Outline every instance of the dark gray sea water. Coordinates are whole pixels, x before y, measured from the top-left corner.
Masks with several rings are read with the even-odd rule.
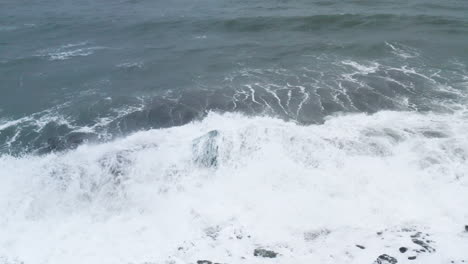
[[[463,264],[468,262],[468,0],[66,0],[0,0],[0,264],[292,264]]]
[[[433,0],[340,1],[334,0],[257,0],[251,1],[229,0],[175,0],[171,1],[149,0],[30,0],[0,0],[0,152],[17,155],[32,152],[46,153],[51,151],[72,148],[86,141],[104,141],[142,130],[182,125],[193,120],[201,120],[210,112],[239,112],[249,115],[268,115],[305,124],[321,124],[326,116],[342,112],[373,113],[383,110],[428,111],[445,112],[465,102],[468,58],[468,2],[464,0],[437,1]]]

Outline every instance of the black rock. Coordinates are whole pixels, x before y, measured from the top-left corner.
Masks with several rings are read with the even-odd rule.
[[[425,236],[420,232],[418,232],[410,236],[412,241],[412,242],[422,247],[422,249],[423,249],[430,253],[437,251],[432,246],[428,245],[434,241],[430,240],[427,240]]]
[[[278,253],[275,252],[270,250],[262,249],[259,248],[254,250],[254,256],[268,258],[276,258],[278,254]]]
[[[400,247],[399,250],[401,253],[405,253],[408,249],[405,247]]]
[[[396,264],[398,262],[396,258],[393,257],[386,254],[381,254],[374,262],[374,264]]]
[[[213,262],[208,260],[199,260],[198,259],[197,264],[221,264],[219,263]]]
[[[468,232],[468,225],[465,225],[465,232]]]
[[[410,260],[415,260],[416,258],[416,256],[411,256],[407,258]]]
[[[355,246],[361,249],[365,249],[365,247],[361,245],[357,245]]]

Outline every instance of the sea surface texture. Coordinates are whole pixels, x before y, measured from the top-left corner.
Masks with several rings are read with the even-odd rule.
[[[468,0],[40,0],[0,0],[0,264],[267,264],[381,264],[414,263],[437,264],[468,263]]]

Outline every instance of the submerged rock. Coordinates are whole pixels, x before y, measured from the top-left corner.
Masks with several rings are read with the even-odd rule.
[[[394,264],[398,263],[397,259],[393,257],[386,254],[381,254],[374,262],[374,264]]]
[[[218,163],[218,147],[217,140],[219,136],[219,132],[217,130],[213,130],[202,136],[194,140],[192,150],[193,159],[194,163],[200,166],[205,167],[217,167]]]
[[[221,227],[219,226],[211,226],[213,227],[208,227],[204,229],[205,234],[209,237],[214,240],[216,240],[218,236],[220,231],[221,231]]]
[[[305,232],[304,235],[304,239],[307,241],[312,241],[322,236],[326,236],[331,233],[331,231],[327,229],[322,229],[313,231]]]
[[[254,256],[268,258],[276,258],[278,254],[279,253],[277,253],[273,251],[259,248],[254,250]]]

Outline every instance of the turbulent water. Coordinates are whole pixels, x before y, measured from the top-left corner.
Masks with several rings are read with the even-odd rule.
[[[468,263],[468,0],[398,0],[367,1],[359,0],[253,0],[116,0],[36,0],[30,1],[0,0],[0,264],[66,264],[299,263]]]

